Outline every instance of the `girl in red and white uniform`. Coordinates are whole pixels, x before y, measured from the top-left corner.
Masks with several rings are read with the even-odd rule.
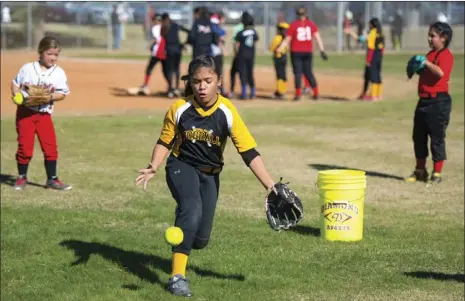
[[[19,93],[28,85],[42,85],[49,86],[51,91],[50,102],[45,105],[30,107],[18,105],[16,115],[16,125],[18,146],[16,156],[18,175],[14,187],[15,190],[23,190],[27,183],[27,174],[29,163],[33,156],[35,135],[37,134],[44,156],[44,163],[46,171],[47,179],[45,187],[58,190],[70,190],[71,186],[64,183],[59,180],[56,173],[58,156],[56,136],[54,126],[51,115],[54,108],[54,102],[61,101],[70,93],[66,75],[63,69],[56,64],[61,50],[59,42],[56,38],[47,36],[40,41],[38,46],[39,60],[24,64],[21,68],[11,84],[11,92],[13,96],[17,93]]]

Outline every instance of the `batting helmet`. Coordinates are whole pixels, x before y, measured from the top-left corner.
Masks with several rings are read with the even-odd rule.
[[[453,31],[449,24],[448,24],[444,22],[434,22],[430,27],[430,29],[435,29],[433,30],[437,31],[440,36],[445,36],[447,37],[445,41],[445,47],[448,47],[451,41],[452,41]]]

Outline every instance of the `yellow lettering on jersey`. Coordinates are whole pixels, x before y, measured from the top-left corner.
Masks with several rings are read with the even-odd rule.
[[[200,141],[206,142],[210,146],[212,145],[221,146],[220,137],[214,135],[212,130],[207,130],[199,128],[194,127],[192,130],[188,130],[184,132],[186,139],[187,139],[195,143],[195,142]]]

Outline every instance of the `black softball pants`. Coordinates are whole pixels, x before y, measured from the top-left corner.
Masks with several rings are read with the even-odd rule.
[[[415,112],[414,118],[413,137],[415,157],[419,159],[428,158],[428,135],[430,139],[430,145],[432,156],[434,162],[442,161],[447,159],[446,152],[446,146],[445,142],[446,130],[450,121],[451,105],[451,99],[449,93],[440,93],[434,98],[421,98],[418,103]]]
[[[159,61],[162,61],[159,58],[152,56],[146,68],[146,75],[151,75],[153,69]],[[163,62],[162,63],[163,65]]]
[[[241,84],[242,86],[247,84],[251,87],[255,87],[254,76],[253,72],[254,66],[254,58],[248,58],[240,57],[242,58],[238,58],[238,63],[237,61],[240,78]]]
[[[238,71],[238,67],[237,65],[238,61],[238,57],[236,54],[233,59],[230,71],[230,92],[233,92],[235,87],[236,78],[235,77]]]
[[[173,86],[177,88],[179,88],[180,75],[181,52],[167,52],[167,57],[165,61],[163,62],[164,68],[164,72],[166,75],[169,90],[173,90]],[[173,75],[175,78],[175,80],[173,80]]]
[[[212,229],[219,189],[219,174],[210,174],[203,172],[171,155],[167,162],[166,169],[166,180],[171,193],[177,204],[175,216],[175,226],[179,227],[183,230],[184,236],[183,242],[178,246],[172,247],[172,251],[189,255],[192,249],[201,249],[207,246]]]
[[[313,68],[312,64],[313,58],[313,53],[295,52],[291,52],[291,61],[294,75],[295,79],[295,88],[297,89],[301,88],[301,78],[303,73],[309,82],[311,87],[313,88],[317,87],[317,82],[315,77],[313,73]]]
[[[287,58],[285,55],[284,57],[278,58],[274,58],[274,64],[276,76],[277,80],[281,80],[285,81],[287,80],[286,71]]]

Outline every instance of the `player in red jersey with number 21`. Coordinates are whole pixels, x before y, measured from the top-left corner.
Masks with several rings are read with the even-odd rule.
[[[299,101],[302,93],[301,86],[302,73],[309,82],[313,92],[313,99],[316,100],[319,96],[317,82],[312,70],[313,52],[313,38],[315,38],[323,60],[327,60],[328,58],[324,50],[323,42],[319,33],[318,28],[306,15],[306,11],[305,7],[299,7],[296,11],[297,18],[290,26],[287,32],[287,37],[276,51],[277,53],[281,52],[283,48],[290,44],[291,59],[295,82],[295,96],[294,100]]]

